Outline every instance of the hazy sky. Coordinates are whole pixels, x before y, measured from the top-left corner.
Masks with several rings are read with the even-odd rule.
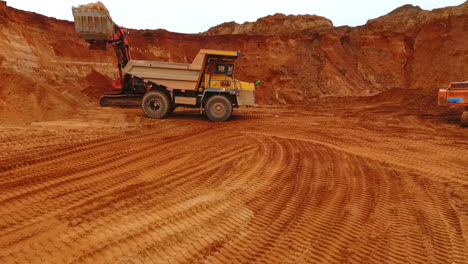
[[[205,31],[211,27],[225,22],[234,21],[241,23],[248,21],[254,21],[261,17],[277,13],[292,14],[316,14],[332,20],[335,26],[348,25],[354,26],[365,24],[367,20],[384,15],[398,7],[407,4],[417,5],[427,10],[448,6],[459,5],[466,0],[320,0],[240,0],[228,1],[198,0],[172,0],[164,1],[158,0],[154,1],[136,0],[101,0],[109,10],[114,21],[121,26],[140,29],[156,29],[161,28],[176,32],[189,33],[196,33]],[[7,5],[20,9],[34,12],[62,19],[73,20],[71,7],[96,1],[98,0],[7,0]]]

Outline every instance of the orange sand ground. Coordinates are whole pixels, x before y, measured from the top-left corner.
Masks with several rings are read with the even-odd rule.
[[[458,126],[455,115],[420,115],[411,110],[396,110],[396,106],[380,104],[344,108],[328,107],[293,110],[272,107],[250,108],[237,111],[232,120],[224,123],[211,123],[196,111],[179,109],[165,120],[144,119],[141,109],[95,108],[75,120],[33,123],[27,126],[2,127],[0,134],[0,249],[0,263],[316,263],[468,263],[468,131]]]

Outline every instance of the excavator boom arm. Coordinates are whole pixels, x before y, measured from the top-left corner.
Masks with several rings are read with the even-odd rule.
[[[120,27],[113,21],[106,7],[100,2],[72,7],[75,24],[75,29],[81,38],[89,43],[89,48],[95,50],[106,50],[112,47],[116,54],[118,65],[119,77],[114,83],[114,88],[120,91],[115,94],[105,94],[101,97],[100,102],[101,106],[120,106],[127,107],[140,105],[141,99],[146,90],[145,86],[140,84],[133,76],[126,74],[124,75],[122,70],[127,64],[131,58],[127,37],[129,32],[126,28]]]

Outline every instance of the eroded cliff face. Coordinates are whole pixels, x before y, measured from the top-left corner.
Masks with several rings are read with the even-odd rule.
[[[408,87],[425,91],[431,91],[436,88],[443,86],[447,86],[449,82],[464,80],[468,80],[468,47],[466,44],[468,40],[468,1],[459,6],[438,9],[431,11],[420,10],[420,8],[407,5],[399,8],[387,15],[373,20],[370,20],[364,28],[370,33],[375,35],[384,32],[392,32],[405,37],[407,56],[407,61],[404,66],[405,68],[405,77],[408,81]]]
[[[181,62],[191,62],[200,49],[241,50],[242,54],[237,65],[237,78],[246,81],[262,80],[265,84],[257,91],[259,104],[283,104],[306,105],[319,98],[327,96],[368,96],[392,89],[417,89],[423,94],[428,94],[452,81],[466,79],[468,74],[468,33],[468,3],[459,6],[430,11],[425,11],[413,6],[404,6],[385,16],[370,21],[364,26],[354,28],[348,27],[333,28],[329,20],[314,16],[293,16],[275,15],[242,25],[224,24],[201,34],[181,34],[158,30],[132,30],[129,38],[133,59]],[[111,91],[111,80],[117,73],[114,51],[89,51],[86,42],[78,38],[72,23],[10,8],[0,4],[0,113],[2,119],[14,119],[39,120],[60,118],[96,103],[100,94]]]
[[[112,76],[114,72],[112,67],[115,63],[113,58],[104,52],[94,52],[89,50],[86,43],[80,40],[74,31],[74,25],[70,22],[62,21],[36,14],[17,10],[5,6],[4,2],[0,2],[0,30],[0,120],[47,120],[68,117],[92,102],[82,91],[89,86],[106,87],[110,85],[110,81],[95,83],[87,77],[94,70],[105,76]]]
[[[187,35],[158,31],[137,31],[131,38],[134,53],[141,59],[171,60],[189,62],[200,48],[241,50],[243,55],[238,62],[237,69],[238,77],[249,81],[262,80],[266,83],[258,92],[260,103],[268,103],[307,104],[318,97],[331,96],[368,96],[392,89],[417,89],[427,95],[455,80],[463,80],[468,74],[468,49],[466,45],[468,28],[468,3],[458,6],[429,11],[412,6],[404,6],[383,17],[371,20],[364,26],[354,28],[348,27],[310,27],[293,29],[280,23],[289,32],[277,30],[278,21],[291,21],[292,17],[278,15],[261,19],[255,23],[248,23],[241,25],[223,24],[213,28],[203,35]],[[262,29],[272,28],[273,35]],[[297,16],[298,21],[304,20],[303,16]],[[270,26],[266,26],[266,21],[272,22]]]

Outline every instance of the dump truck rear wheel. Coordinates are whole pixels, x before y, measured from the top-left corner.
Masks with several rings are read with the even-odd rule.
[[[229,99],[224,96],[220,95],[214,95],[208,99],[205,105],[205,108],[206,114],[208,118],[209,119],[214,122],[222,122],[228,120],[232,115],[232,109],[233,111],[232,105]]]
[[[170,101],[167,95],[160,91],[151,91],[146,94],[143,98],[142,103],[142,108],[146,116],[153,118],[164,118],[169,112],[171,108]]]
[[[464,111],[462,114],[461,119],[461,126],[464,127],[468,127],[468,111]]]

